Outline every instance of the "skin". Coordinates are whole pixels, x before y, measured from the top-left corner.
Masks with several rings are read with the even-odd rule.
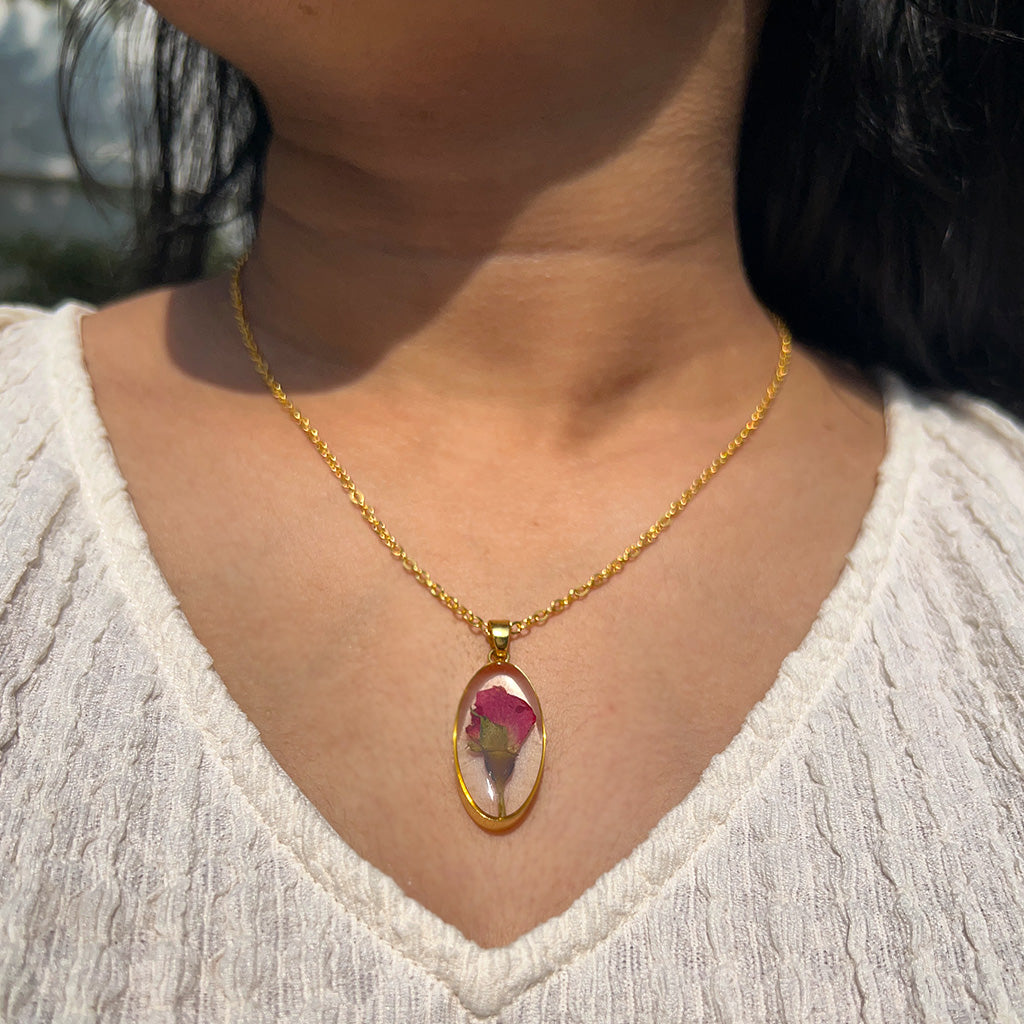
[[[276,373],[396,534],[430,572],[486,618],[524,616],[582,581],[646,528],[743,424],[771,376],[779,343],[743,274],[733,214],[735,137],[761,10],[740,0],[607,0],[494,6],[419,0],[365,4],[166,0],[154,5],[175,23],[246,70],[264,93],[275,124],[263,228],[243,281],[255,333]],[[136,297],[86,318],[83,341],[98,404],[155,556],[231,694],[256,725],[271,753],[344,840],[426,907],[484,946],[503,945],[563,910],[691,791],[711,757],[726,747],[807,631],[838,577],[871,497],[885,438],[879,397],[860,379],[797,348],[783,394],[760,432],[659,541],[611,584],[511,647],[544,702],[550,762],[538,803],[515,833],[495,838],[474,827],[459,804],[450,767],[450,719],[463,687],[485,658],[487,646],[406,576],[348,505],[330,473],[255,378],[233,324],[223,278]]]

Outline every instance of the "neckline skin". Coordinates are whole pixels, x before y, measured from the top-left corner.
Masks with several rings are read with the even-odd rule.
[[[777,350],[775,331],[745,277],[735,210],[735,162],[748,73],[760,34],[763,0],[700,0],[682,5],[613,3],[476,9],[442,0],[425,7],[403,0],[378,8],[311,0],[298,15],[277,3],[252,18],[226,0],[217,13],[195,0],[160,0],[154,6],[185,32],[247,73],[265,100],[275,130],[267,152],[260,224],[243,280],[250,322],[272,366],[311,360],[316,381],[369,378],[388,394],[442,396],[550,426],[592,417],[629,416],[667,399],[688,410],[733,413],[735,393],[764,387],[759,363]],[[195,351],[184,351],[187,372],[201,371]]]
[[[713,758],[695,788],[632,851],[579,896],[564,913],[541,924],[504,947],[483,949],[404,893],[395,881],[358,855],[335,832],[262,744],[257,730],[234,701],[181,610],[151,552],[98,411],[82,354],[80,322],[89,307],[69,303],[54,314],[54,339],[47,347],[48,377],[86,505],[97,526],[100,542],[142,640],[152,653],[165,687],[201,734],[213,760],[272,841],[288,851],[297,867],[340,912],[358,920],[372,935],[440,981],[475,1015],[491,1015],[529,988],[586,953],[660,897],[745,798],[751,797],[781,747],[794,740],[808,711],[836,679],[870,609],[875,591],[884,581],[915,460],[907,390],[893,377],[884,381],[886,444],[876,489],[844,569],[802,642],[783,662],[777,678],[728,746]]]

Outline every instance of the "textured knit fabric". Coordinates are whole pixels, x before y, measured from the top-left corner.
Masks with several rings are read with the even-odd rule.
[[[104,434],[81,358],[76,306],[50,314],[0,310],[0,1000],[4,1022],[476,1022],[917,1022],[1018,1021],[1024,1014],[1024,438],[1017,424],[975,400],[933,401],[887,384],[888,448],[874,499],[841,578],[800,648],[786,659],[772,688],[690,794],[641,844],[564,912],[503,949],[483,950],[404,895],[397,885],[350,850],[278,766],[211,666],[156,566]]]

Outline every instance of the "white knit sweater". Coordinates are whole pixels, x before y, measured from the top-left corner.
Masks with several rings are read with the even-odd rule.
[[[51,314],[0,309],[0,1019],[6,1022],[507,1022],[911,1022],[1019,1021],[1024,1015],[1024,439],[1020,426],[978,401],[931,402],[891,382],[887,396],[888,448],[875,497],[845,570],[806,638],[728,748],[714,759],[696,788],[642,843],[563,913],[505,948],[483,950],[404,895],[397,885],[350,850],[279,767],[212,668],[153,560],[104,434],[81,358],[77,307]]]

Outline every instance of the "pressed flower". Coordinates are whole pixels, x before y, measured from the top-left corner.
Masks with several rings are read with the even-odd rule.
[[[528,703],[499,686],[493,686],[478,693],[470,713],[471,721],[465,730],[470,750],[483,756],[485,769],[497,792],[499,817],[505,816],[504,793],[505,787],[513,772],[517,755],[536,723],[536,716]]]

